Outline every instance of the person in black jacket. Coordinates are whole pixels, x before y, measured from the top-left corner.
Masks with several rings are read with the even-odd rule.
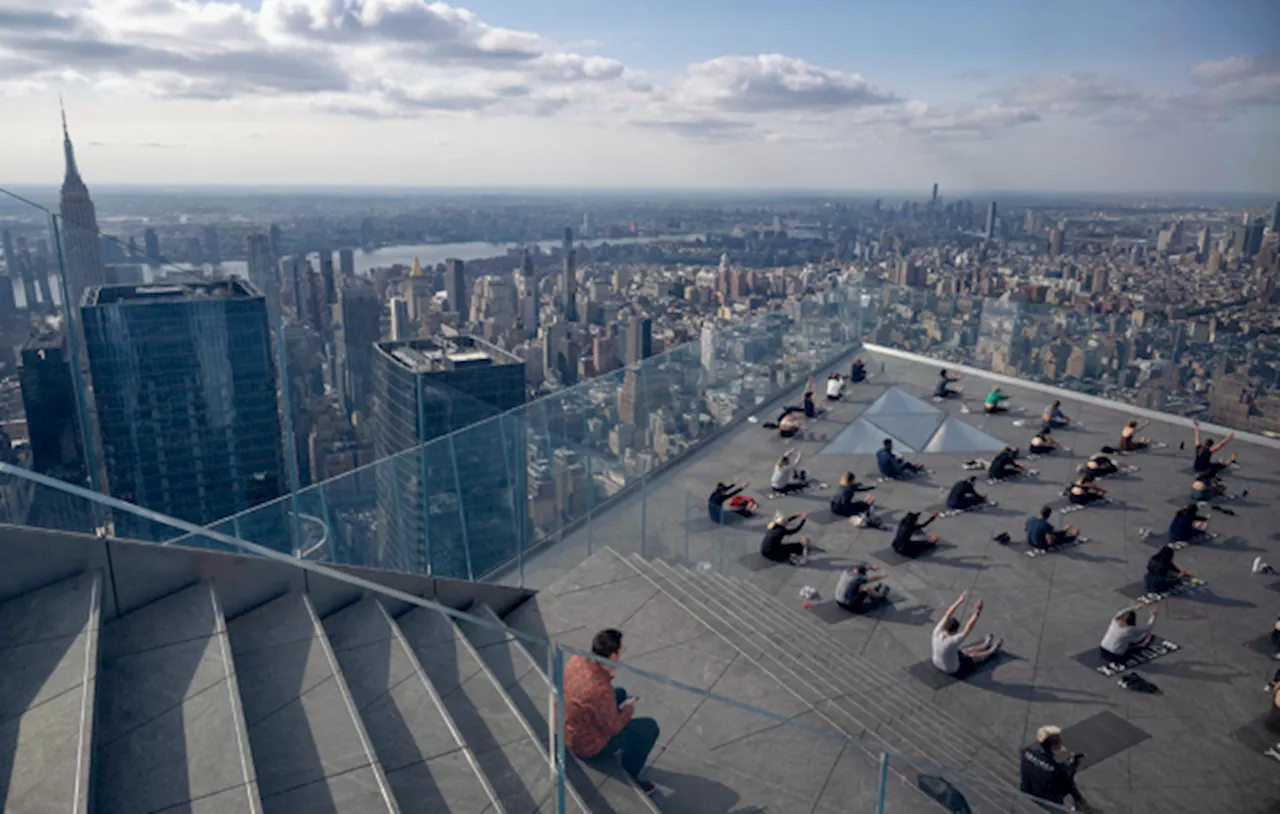
[[[852,472],[846,472],[840,479],[840,490],[831,500],[830,507],[833,514],[843,517],[852,517],[860,515],[869,514],[875,501],[875,496],[868,497],[865,501],[857,498],[857,493],[872,491],[874,487],[865,486],[858,483]]]
[[[750,517],[754,515],[758,505],[756,501],[749,497],[739,497],[739,494],[749,485],[748,481],[738,485],[736,481],[731,484],[718,483],[708,499],[708,508],[710,519],[717,523],[728,523],[733,516]]]
[[[855,358],[851,364],[848,380],[851,383],[858,383],[866,380],[866,376],[865,363],[859,358]]]
[[[992,461],[989,467],[988,474],[989,479],[1000,480],[1024,474],[1026,469],[1016,462],[1016,452],[1010,447],[1005,447]]]
[[[1076,810],[1084,812],[1091,810],[1076,786],[1074,777],[1083,755],[1078,753],[1068,755],[1067,751],[1062,742],[1060,728],[1055,726],[1042,726],[1037,733],[1037,743],[1026,747],[1022,750],[1020,763],[1021,791],[1036,798],[1062,806],[1067,797],[1071,797]]]
[[[1185,579],[1192,575],[1174,562],[1174,549],[1169,545],[1164,545],[1149,559],[1144,582],[1145,590],[1149,593],[1165,593],[1177,587]]]
[[[808,537],[802,537],[799,542],[788,542],[784,539],[799,532],[806,523],[806,513],[801,513],[787,517],[779,513],[769,524],[761,544],[760,554],[767,559],[777,562],[792,562],[794,558],[802,558],[806,556],[809,541]],[[790,522],[800,520],[794,527],[789,527]]]
[[[908,512],[901,520],[892,543],[892,548],[901,555],[914,558],[936,546],[939,538],[935,533],[926,538],[916,536],[938,517],[938,513],[934,512],[927,521],[919,523],[920,512]]]
[[[990,502],[985,494],[978,493],[975,487],[976,476],[970,476],[955,483],[951,489],[946,502],[947,507],[952,510],[961,511],[967,511]]]

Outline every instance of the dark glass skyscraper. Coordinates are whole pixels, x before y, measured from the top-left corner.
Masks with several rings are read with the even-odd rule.
[[[34,471],[78,485],[84,485],[88,477],[83,448],[83,437],[64,332],[49,330],[33,338],[22,348],[20,376],[21,391],[26,417]]]
[[[562,313],[566,322],[574,322],[578,321],[576,298],[577,289],[576,268],[576,258],[573,246],[573,236],[571,227],[565,227],[562,249],[562,278],[561,283]]]
[[[373,351],[375,402],[375,457],[395,456],[376,470],[379,538],[376,557],[366,564],[403,568],[445,576],[477,578],[514,557],[527,525],[526,453],[523,414],[499,415],[524,403],[525,388],[523,360],[473,338],[464,336],[377,343]],[[441,438],[470,425],[464,432]]]
[[[235,278],[210,282],[89,288],[81,309],[109,492],[115,497],[198,524],[208,524],[280,496],[283,486],[280,424],[277,410],[276,381],[264,297],[249,284]],[[260,511],[239,533],[248,539],[272,543],[287,539],[282,518]],[[148,539],[173,536],[173,530],[159,530],[126,514],[116,517],[117,534]]]

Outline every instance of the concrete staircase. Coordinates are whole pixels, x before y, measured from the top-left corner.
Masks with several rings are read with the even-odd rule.
[[[439,611],[367,596],[338,601],[331,586],[318,595],[294,589],[244,608],[243,582],[201,579],[100,623],[104,607],[119,607],[119,592],[104,598],[104,574],[95,569],[9,596],[0,606],[0,797],[5,813],[191,814],[359,814],[429,812],[532,814],[556,810],[556,785],[547,755],[547,680],[529,653],[512,637],[472,624],[463,628]],[[654,805],[617,767],[589,768],[574,763],[568,778],[566,810],[579,814],[657,814]],[[240,606],[233,617],[222,609],[227,590]],[[493,609],[479,604],[472,610],[498,621]]]

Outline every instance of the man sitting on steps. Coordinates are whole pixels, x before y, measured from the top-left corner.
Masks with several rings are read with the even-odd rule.
[[[939,670],[958,679],[966,678],[978,664],[994,656],[1000,649],[1003,639],[988,634],[981,644],[964,647],[964,641],[971,632],[980,615],[983,605],[980,599],[976,604],[973,613],[962,628],[954,615],[967,598],[969,592],[965,592],[948,608],[934,629],[932,636],[932,663]]]
[[[617,754],[623,768],[645,793],[653,793],[654,784],[638,777],[659,737],[659,726],[653,718],[633,718],[636,699],[628,697],[624,689],[612,685],[617,669],[579,655],[572,655],[564,668],[564,687],[565,747],[574,755],[584,760],[609,758]],[[622,633],[615,629],[605,629],[596,634],[592,642],[592,653],[611,662],[619,660],[622,648]]]

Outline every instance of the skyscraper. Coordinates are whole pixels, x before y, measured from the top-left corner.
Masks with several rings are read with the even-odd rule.
[[[989,240],[993,238],[995,233],[995,228],[997,216],[997,203],[993,201],[989,203],[985,228],[985,237]]]
[[[413,337],[414,333],[410,321],[408,301],[400,297],[394,297],[390,299],[391,327],[391,339],[397,341],[405,341]]]
[[[344,279],[351,279],[355,277],[354,251],[350,248],[344,248],[339,250],[339,259],[340,273]]]
[[[216,266],[221,264],[220,242],[216,225],[209,224],[204,227],[204,255],[206,262]]]
[[[159,242],[157,234],[153,228],[146,228],[144,232],[144,244],[146,257],[148,265],[154,267],[160,264],[161,256]]]
[[[938,185],[935,181],[932,188],[932,193],[929,206],[930,211],[934,211],[936,209],[938,197]]]
[[[209,282],[90,288],[81,308],[109,491],[114,496],[203,526],[278,497],[282,490],[281,430],[277,409],[276,382],[264,298],[237,278]],[[283,516],[262,514],[241,524],[245,537],[266,542],[282,540]],[[121,536],[148,539],[172,535],[126,514],[116,518]]]
[[[333,252],[326,248],[319,251],[319,267],[323,285],[324,304],[331,305],[338,303],[337,288],[333,258]]]
[[[65,335],[61,330],[47,330],[29,340],[21,352],[20,384],[32,456],[32,470],[78,485],[84,485],[88,475],[84,453],[83,437]]]
[[[274,327],[279,324],[280,295],[280,279],[273,257],[268,236],[260,233],[254,233],[246,237],[247,271],[248,279],[258,291],[264,296],[270,325]]]
[[[652,356],[652,324],[650,319],[641,317],[633,317],[627,325],[626,360],[628,365],[635,365],[643,360]]]
[[[1276,201],[1273,207],[1270,220],[1270,230],[1274,233],[1280,233],[1280,201]]]
[[[464,260],[450,258],[445,260],[445,287],[448,310],[460,314],[464,322],[469,312],[469,298],[466,283]]]
[[[479,577],[515,556],[527,526],[526,447],[523,418],[518,415],[493,418],[524,403],[525,388],[523,360],[468,336],[377,343],[373,349],[375,393],[374,424],[376,457],[396,456],[375,470],[380,552],[366,565],[406,566],[440,576]],[[425,443],[477,422],[482,422],[456,436],[423,447]],[[422,454],[395,454],[421,445]],[[446,454],[439,444],[451,447]]]
[[[366,403],[372,392],[372,348],[381,336],[380,321],[380,305],[372,281],[349,281],[340,291],[340,301],[342,340],[338,345],[343,373],[348,412],[366,411]]]
[[[105,284],[104,264],[101,253],[95,208],[87,188],[79,174],[66,122],[65,111],[63,112],[65,174],[60,196],[61,232],[66,288],[70,301],[67,305],[69,314],[75,315],[85,289]]]
[[[577,282],[576,277],[576,260],[573,245],[573,235],[571,227],[566,227],[562,246],[563,264],[561,285],[562,307],[562,312],[566,321],[575,323],[578,319],[576,301]]]
[[[275,224],[271,224],[268,232],[270,240],[271,249],[275,258],[282,258],[284,255],[283,233],[279,226]]]

